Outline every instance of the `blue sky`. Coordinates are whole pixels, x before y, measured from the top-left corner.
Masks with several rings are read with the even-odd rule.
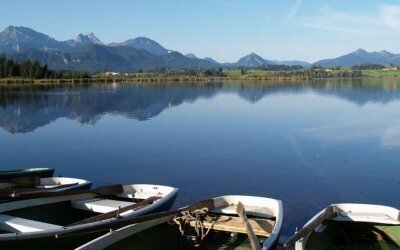
[[[400,0],[345,0],[327,1],[305,0],[164,0],[148,0],[144,1],[122,0],[42,0],[31,1],[13,0],[2,4],[0,19],[0,30],[10,25],[31,27],[58,40],[74,38],[78,33],[93,33],[105,43],[121,41],[140,36],[145,36],[155,40],[166,48],[186,53],[194,53],[200,57],[210,56],[222,62],[229,61],[237,61],[241,56],[254,52],[267,59],[280,60],[298,59],[312,62],[319,59],[335,57],[362,48],[371,51],[386,50],[400,54]]]

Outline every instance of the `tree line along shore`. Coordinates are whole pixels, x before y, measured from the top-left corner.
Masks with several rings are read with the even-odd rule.
[[[245,80],[254,81],[277,80],[287,81],[300,80],[307,80],[331,78],[349,78],[372,77],[390,76],[395,77],[400,76],[400,72],[399,68],[393,65],[389,67],[381,65],[372,64],[362,65],[356,65],[350,68],[332,67],[326,68],[319,66],[314,66],[310,68],[304,68],[300,66],[272,65],[268,65],[253,68],[241,67],[202,69],[169,69],[165,68],[147,69],[138,70],[134,73],[108,72],[93,73],[77,71],[63,70],[55,70],[49,69],[47,65],[41,66],[38,61],[33,61],[27,60],[16,62],[5,57],[0,57],[0,83],[11,83],[15,84],[22,83],[93,83],[98,82],[102,83],[115,82],[128,82],[132,81],[139,82],[185,82],[218,81]]]

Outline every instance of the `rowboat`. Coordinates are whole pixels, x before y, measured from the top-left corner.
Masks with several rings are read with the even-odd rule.
[[[30,193],[22,195],[23,200],[14,201],[0,204],[0,249],[72,249],[99,235],[101,235],[91,228],[104,227],[119,221],[154,212],[162,211],[170,208],[177,195],[178,189],[166,186],[142,184],[122,185],[117,184],[88,190],[79,190],[50,193]]]
[[[279,237],[283,221],[283,215],[282,204],[280,200],[261,197],[232,195],[228,195],[195,203],[189,206],[172,211],[135,218],[131,220],[132,224],[123,227],[109,232],[75,249],[77,250],[100,249],[189,249],[200,244],[202,249],[251,249],[253,240],[257,246],[253,249],[269,249],[275,246]],[[245,208],[241,211],[237,211],[240,206]],[[249,233],[248,228],[253,234]]]
[[[400,249],[400,211],[395,208],[379,205],[363,204],[346,203],[342,204],[334,204],[329,206],[320,212],[307,222],[304,227],[300,230],[290,239],[284,244],[287,246],[295,244],[295,250],[312,249]]]
[[[7,170],[4,170],[0,171],[0,181],[17,178],[22,177],[42,177],[40,178],[47,177],[52,177],[54,173],[54,169],[48,168],[29,168],[25,169]]]
[[[92,186],[92,182],[82,179],[65,177],[48,177],[44,178],[34,177],[21,177],[17,178],[0,181],[0,201],[5,201],[18,200],[21,194],[33,193],[52,192],[62,192],[72,190],[79,190],[88,189]]]

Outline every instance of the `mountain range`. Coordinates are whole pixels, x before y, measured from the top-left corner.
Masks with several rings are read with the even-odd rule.
[[[396,54],[388,52],[389,51],[384,50],[377,52],[368,52],[362,49],[359,49],[354,52],[336,58],[330,59],[326,59],[315,62],[314,64],[326,67],[337,66],[349,67],[354,65],[369,64],[380,64],[385,65],[396,64],[396,65],[400,64],[400,54]]]
[[[75,39],[71,39],[64,41],[59,41],[47,35],[26,27],[9,26],[0,33],[0,52],[16,60],[22,60],[26,59],[37,60],[42,64],[46,64],[53,69],[88,71],[92,72],[107,71],[117,71],[132,72],[146,68],[203,68],[226,67],[261,67],[267,65],[299,65],[303,67],[309,67],[313,65],[318,65],[326,67],[337,66],[349,67],[353,65],[370,64],[400,64],[400,54],[395,54],[384,50],[379,52],[368,52],[362,49],[336,58],[317,61],[312,64],[304,61],[286,61],[268,60],[254,53],[245,56],[233,63],[220,63],[210,57],[201,59],[192,53],[184,55],[178,52],[166,48],[155,41],[145,37],[139,37],[121,42],[105,44],[92,33],[88,34],[78,34]]]
[[[166,49],[156,42],[150,39],[144,37],[140,37],[122,42],[118,43],[104,44],[92,33],[86,35],[80,34],[74,39],[63,41],[58,41],[44,34],[25,27],[21,27],[9,26],[0,33],[0,52],[16,60],[37,60],[42,64],[47,64],[51,69],[68,70],[74,70],[95,72],[104,71],[120,71],[131,72],[146,68],[187,68],[191,67],[208,68],[216,67],[217,65],[207,60],[186,57],[178,52]]]

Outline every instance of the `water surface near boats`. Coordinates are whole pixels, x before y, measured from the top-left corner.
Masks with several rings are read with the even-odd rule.
[[[56,87],[52,86],[29,88],[4,87],[0,88],[0,170],[35,166],[54,167],[58,174],[92,180],[96,186],[114,183],[152,183],[173,186],[181,189],[174,207],[186,205],[196,200],[228,194],[237,194],[263,196],[282,199],[286,221],[282,233],[288,235],[329,204],[343,202],[376,203],[396,207],[400,207],[400,138],[400,101],[399,80],[375,79],[331,80],[283,83],[278,82],[256,83],[235,82],[221,83],[126,84]]]

